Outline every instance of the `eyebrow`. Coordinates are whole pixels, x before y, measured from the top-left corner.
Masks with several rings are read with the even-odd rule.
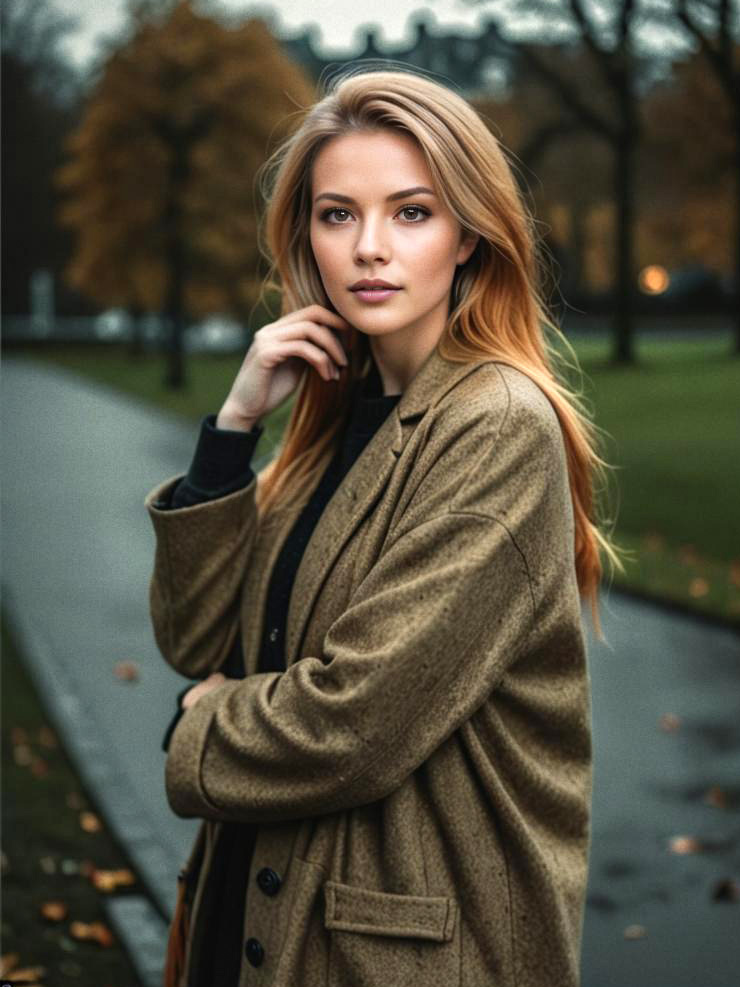
[[[423,194],[435,195],[433,190],[423,186],[419,186],[393,193],[387,197],[386,201],[392,201],[412,195]],[[325,192],[316,197],[314,204],[322,199],[329,199],[350,204],[356,204],[355,200],[351,197],[331,192]]]

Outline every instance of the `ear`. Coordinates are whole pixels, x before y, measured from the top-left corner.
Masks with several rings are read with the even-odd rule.
[[[462,234],[456,260],[457,265],[465,263],[472,254],[480,238],[478,234],[469,231]]]

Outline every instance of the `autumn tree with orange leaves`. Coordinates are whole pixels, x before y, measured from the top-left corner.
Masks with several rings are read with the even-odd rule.
[[[190,0],[174,0],[155,7],[143,4],[134,9],[130,37],[105,61],[80,123],[67,142],[68,157],[56,176],[62,199],[58,220],[76,232],[76,246],[66,272],[70,284],[101,305],[162,313],[169,327],[167,384],[174,387],[184,384],[183,336],[184,320],[222,312],[245,322],[259,292],[261,261],[257,243],[258,199],[254,176],[273,144],[287,135],[298,114],[315,99],[314,87],[300,68],[287,57],[263,20],[254,18],[232,27],[197,12]]]

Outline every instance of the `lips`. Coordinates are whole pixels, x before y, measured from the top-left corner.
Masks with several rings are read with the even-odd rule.
[[[389,299],[401,289],[397,288],[375,287],[369,288],[359,288],[352,290],[358,300],[367,304],[376,304],[381,303]]]
[[[366,290],[399,290],[399,286],[393,284],[379,279],[368,279],[366,280],[358,281],[349,289],[353,291]]]

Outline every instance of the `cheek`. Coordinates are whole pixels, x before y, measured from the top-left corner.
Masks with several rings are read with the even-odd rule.
[[[322,276],[326,280],[331,280],[339,276],[340,259],[338,255],[339,251],[330,244],[325,237],[322,237],[320,233],[315,234],[311,234],[311,245],[316,263]]]
[[[413,267],[416,283],[438,287],[440,278],[451,279],[455,269],[457,249],[456,242],[448,233],[430,230],[426,236],[417,238],[410,249],[409,260]]]

